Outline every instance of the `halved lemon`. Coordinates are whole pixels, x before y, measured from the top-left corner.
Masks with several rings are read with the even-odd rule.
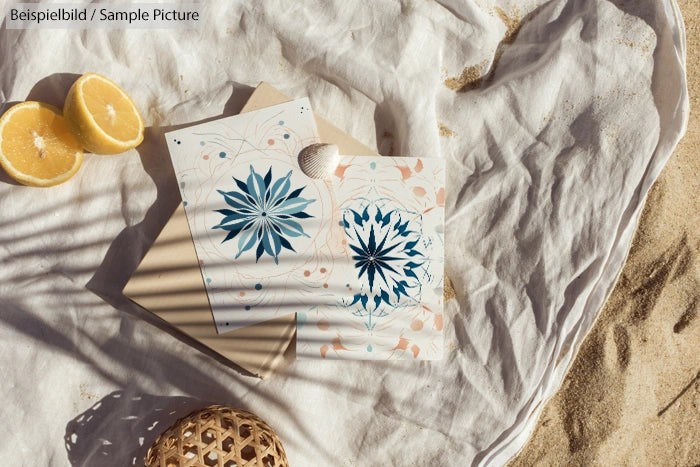
[[[75,82],[70,89],[63,108],[64,117],[68,126],[84,149],[96,154],[116,154],[124,152],[137,146],[142,142],[144,134],[144,125],[143,120],[135,104],[128,94],[115,83],[107,78],[96,73],[86,73]]]
[[[71,178],[80,168],[83,158],[83,150],[69,130],[59,109],[44,103],[33,101],[27,101],[13,106],[4,113],[0,119],[0,164],[12,178],[25,185],[45,187],[59,184]]]

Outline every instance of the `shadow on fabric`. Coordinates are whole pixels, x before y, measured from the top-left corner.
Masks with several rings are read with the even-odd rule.
[[[73,466],[97,465],[106,466],[142,465],[148,450],[160,434],[180,418],[196,410],[212,404],[190,397],[165,397],[146,394],[128,393],[124,391],[115,391],[103,398],[67,424],[64,439],[68,458]]]

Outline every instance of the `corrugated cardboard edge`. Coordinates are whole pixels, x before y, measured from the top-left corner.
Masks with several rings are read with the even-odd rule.
[[[219,335],[216,330],[198,260],[185,214],[184,207],[180,204],[140,264],[123,290],[124,295],[215,352],[261,378],[265,378],[282,369],[285,362],[285,352],[293,340],[296,327],[294,314],[284,316],[262,323]],[[321,140],[338,145],[341,154],[366,155],[378,155],[375,151],[351,137],[324,119],[314,115]],[[253,93],[240,113],[251,111],[294,100],[268,84],[261,82]]]

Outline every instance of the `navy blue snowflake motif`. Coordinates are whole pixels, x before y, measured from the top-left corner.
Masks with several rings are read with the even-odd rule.
[[[361,291],[354,295],[350,306],[361,305],[360,309],[355,309],[354,314],[369,317],[366,325],[369,330],[374,328],[373,318],[379,318],[385,316],[392,310],[401,306],[415,297],[420,293],[420,280],[417,274],[424,262],[424,256],[419,249],[421,245],[421,233],[411,227],[412,222],[404,217],[415,218],[415,214],[393,210],[383,212],[379,206],[371,204],[360,210],[347,209],[344,214],[344,224],[346,235],[350,238],[349,245],[353,254],[354,267],[363,286]]]
[[[289,239],[296,237],[309,237],[304,231],[297,219],[304,219],[314,217],[303,211],[307,206],[316,200],[299,197],[305,187],[298,188],[290,192],[291,186],[290,178],[292,171],[273,182],[271,166],[264,177],[258,174],[251,164],[250,173],[245,182],[232,177],[239,190],[229,191],[217,190],[231,209],[219,209],[215,211],[223,215],[223,219],[212,228],[229,231],[222,243],[226,242],[238,236],[238,250],[235,258],[257,245],[255,252],[257,262],[264,253],[272,256],[277,264],[282,247],[296,253]]]

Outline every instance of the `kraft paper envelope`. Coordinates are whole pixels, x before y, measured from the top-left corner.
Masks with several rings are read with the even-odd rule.
[[[261,378],[269,377],[285,360],[284,355],[292,340],[296,329],[295,318],[292,314],[222,334],[217,333],[197,257],[183,206],[180,204],[123,290],[124,295],[222,356]],[[359,142],[325,120],[315,115],[318,131],[322,141],[338,145],[341,154],[378,155],[375,151]],[[247,112],[293,100],[263,81],[255,90],[241,112]]]

